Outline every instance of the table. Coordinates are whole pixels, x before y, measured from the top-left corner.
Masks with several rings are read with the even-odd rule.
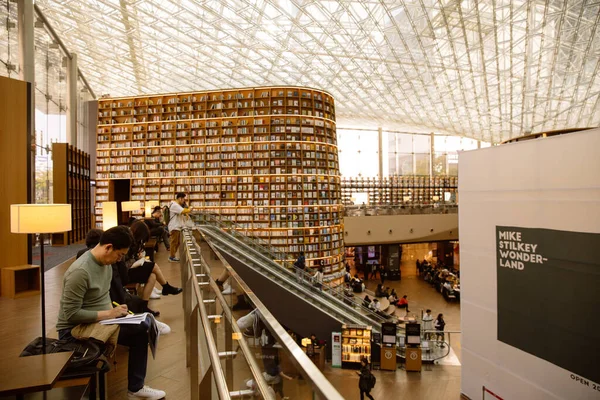
[[[24,357],[16,357],[9,359],[4,359],[0,366],[0,396],[22,395],[27,393],[50,390],[61,375],[65,369],[74,352],[62,352],[49,354]]]

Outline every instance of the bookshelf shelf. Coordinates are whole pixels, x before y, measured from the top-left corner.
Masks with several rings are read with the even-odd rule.
[[[217,214],[232,220],[294,257],[301,251],[305,251],[309,268],[323,265],[325,277],[342,270],[343,240],[341,193],[335,123],[334,100],[328,93],[314,89],[297,87],[266,87],[204,92],[167,94],[99,100],[99,123],[97,127],[97,202],[107,201],[109,196],[107,188],[109,180],[130,179],[130,199],[135,200],[157,200],[163,205],[168,204],[179,190],[188,193],[191,205],[200,210]],[[97,208],[96,224],[101,225],[101,210]],[[332,284],[341,283],[342,278],[334,277]]]
[[[66,143],[53,143],[52,151],[53,157],[53,198],[54,203],[72,204],[72,230],[69,232],[52,234],[52,244],[56,246],[74,244],[84,239],[92,224],[92,218],[90,186],[90,156],[84,152]]]

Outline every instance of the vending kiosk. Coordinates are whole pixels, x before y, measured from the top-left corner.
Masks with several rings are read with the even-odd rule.
[[[396,339],[397,325],[394,323],[383,323],[382,325],[380,365],[380,370],[391,370],[395,371],[397,369],[396,352]]]
[[[406,325],[406,371],[415,371],[420,372],[422,367],[422,359],[421,357],[422,353],[420,345],[421,345],[421,337],[420,324],[412,323]]]

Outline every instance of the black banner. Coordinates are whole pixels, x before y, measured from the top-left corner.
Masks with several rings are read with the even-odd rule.
[[[498,318],[498,340],[600,384],[600,369],[598,359],[600,352],[600,258],[600,234],[561,231],[546,229],[496,226]]]

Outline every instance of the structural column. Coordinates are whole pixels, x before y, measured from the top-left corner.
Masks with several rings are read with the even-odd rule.
[[[67,142],[75,147],[78,147],[77,126],[77,116],[78,110],[77,106],[78,98],[77,83],[78,77],[77,54],[71,52],[71,58],[67,58],[67,112],[66,116],[67,122]]]
[[[378,160],[379,164],[378,165],[378,169],[379,179],[383,179],[383,143],[382,145],[383,137],[382,129],[380,126],[378,129]]]
[[[429,176],[432,176],[433,174],[433,165],[435,152],[434,141],[434,132],[431,132],[430,135],[430,155],[429,172]]]
[[[30,141],[29,145],[35,144],[35,48],[34,33],[35,21],[33,0],[18,0],[17,4],[18,22],[18,30],[19,34],[18,39],[19,44],[20,74],[20,79],[29,83],[28,88],[29,94],[28,99],[27,122],[27,134]],[[27,203],[35,203],[35,155],[36,149],[32,148],[28,161],[30,176],[28,190]],[[31,250],[28,253],[28,263],[31,263]],[[28,242],[31,243],[32,236],[28,234]]]

